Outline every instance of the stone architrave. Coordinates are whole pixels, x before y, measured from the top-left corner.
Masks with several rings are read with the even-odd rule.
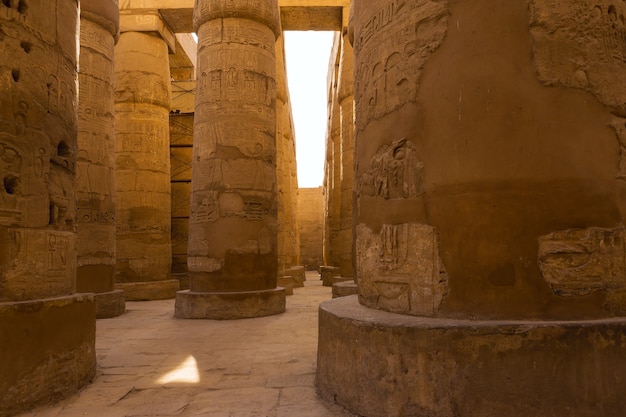
[[[78,114],[78,149],[76,171],[77,245],[77,292],[96,294],[96,318],[117,317],[125,311],[124,291],[114,289],[115,252],[115,205],[114,201],[115,185],[115,144],[114,75],[113,58],[115,42],[119,32],[119,11],[118,0],[82,0],[81,5],[81,36]]]
[[[95,302],[92,294],[76,294],[76,227],[75,182],[77,150],[78,32],[79,9],[76,0],[55,0],[36,2],[20,0],[0,2],[0,336],[0,415],[14,415],[43,403],[60,399],[74,393],[95,376]]]
[[[142,15],[124,14],[121,18],[121,36],[115,48],[116,169],[116,213],[117,237],[116,287],[124,290],[127,300],[145,300],[173,298],[178,288],[178,281],[170,279],[171,259],[171,237],[170,232],[171,208],[169,130],[169,118],[171,94],[168,54],[168,43],[158,30],[160,25],[137,26],[136,22],[161,21],[153,14],[146,14],[146,19],[141,19]]]
[[[251,2],[244,0],[200,0],[194,10],[194,25],[199,39],[197,72],[199,76],[196,100],[188,266],[191,290],[177,292],[175,316],[183,318],[233,319],[277,314],[285,311],[285,290],[277,287],[276,118],[276,68],[275,41],[280,32],[277,2],[270,0]]]

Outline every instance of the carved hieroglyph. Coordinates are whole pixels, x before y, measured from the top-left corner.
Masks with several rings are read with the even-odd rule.
[[[361,177],[359,183],[360,196],[381,197],[387,199],[408,198],[415,197],[423,193],[423,164],[418,158],[415,146],[404,137],[388,145],[383,145],[372,159],[369,168]]]
[[[543,275],[550,286],[555,293],[564,296],[585,295],[598,290],[612,291],[626,289],[626,256],[625,233],[624,227],[609,229],[595,228],[572,229],[555,232],[539,238],[539,245],[538,262]]]
[[[391,112],[407,102],[415,100],[423,67],[429,56],[438,48],[446,34],[448,17],[447,1],[421,0],[415,1],[393,0],[384,2],[354,2],[355,13],[362,15],[368,14],[369,19],[359,19],[354,22],[355,78],[355,92],[356,112],[359,116],[356,120],[356,129],[363,129],[368,122]]]
[[[380,233],[374,232],[365,225],[359,224],[356,231],[357,272],[360,303],[366,306],[396,313],[425,316],[434,316],[448,291],[448,279],[439,254],[439,239],[436,229],[431,226],[423,224],[401,224],[397,225],[383,224]]]
[[[196,97],[188,266],[191,292],[226,291],[251,291],[275,288],[277,272],[276,213],[276,65],[275,44],[278,31],[278,6],[271,1],[255,2],[225,2],[208,0],[197,2],[194,20],[199,39],[198,68],[198,89]]]
[[[80,96],[78,112],[79,126],[76,184],[77,223],[77,284],[79,292],[104,292],[113,290],[115,258],[115,206],[114,202],[115,182],[114,170],[115,164],[114,92],[113,87],[114,74],[113,67],[114,37],[118,35],[117,12],[117,1],[110,1],[100,3],[109,6],[113,11],[112,16],[102,16],[98,14],[97,6],[88,1],[81,4],[81,45],[79,81],[80,85]]]
[[[589,91],[597,97],[599,101],[608,106],[615,115],[626,116],[626,78],[622,75],[626,69],[626,27],[625,23],[626,5],[623,1],[607,0],[533,0],[529,2],[531,15],[530,32],[532,36],[534,60],[539,79],[546,84],[581,88]]]
[[[167,43],[162,38],[151,33],[133,32],[123,32],[115,49],[116,168],[116,192],[117,256],[116,279],[118,283],[161,281],[165,286],[170,277],[171,257],[170,223],[171,219],[169,128],[169,115],[171,94]],[[146,294],[144,298],[151,299],[151,295]],[[169,296],[174,297],[174,288]]]
[[[39,2],[31,8],[26,1],[4,1],[0,6],[0,147],[0,254],[0,300],[27,300],[68,295],[75,291],[75,215],[74,178],[76,173],[77,135],[77,12],[76,1],[59,1]]]

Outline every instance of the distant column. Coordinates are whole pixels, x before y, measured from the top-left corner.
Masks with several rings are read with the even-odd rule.
[[[341,169],[340,182],[341,192],[339,230],[339,252],[337,258],[341,276],[345,278],[353,276],[352,250],[353,244],[352,222],[353,196],[354,161],[354,72],[353,51],[346,32],[342,37],[339,69],[338,90],[338,101],[340,109],[340,149]]]
[[[276,288],[277,272],[276,142],[276,68],[275,43],[280,31],[277,1],[268,0],[259,2],[211,0],[197,0],[194,12],[194,26],[199,38],[198,69],[199,78],[196,100],[189,249],[188,258],[190,290],[178,292],[176,303],[176,317],[228,319],[271,315],[285,312],[285,293],[283,288]]]
[[[43,403],[55,401],[74,393],[91,380],[95,374],[95,303],[93,294],[76,294],[76,237],[75,184],[77,145],[77,109],[78,6],[76,0],[18,1],[0,1],[0,416],[15,415]]]
[[[119,29],[119,15],[118,0],[82,0],[81,5],[81,43],[80,56],[78,124],[78,145],[76,187],[77,223],[77,291],[86,293],[91,292],[96,293],[96,318],[117,317],[125,311],[123,290],[114,290],[115,248],[115,206],[114,202],[115,180],[115,119],[113,82],[114,78],[113,56],[115,44]]]
[[[168,48],[173,46],[171,33],[165,29],[157,11],[149,12],[145,11],[141,15],[121,14],[121,35],[115,51],[116,166],[117,265],[116,270],[117,287],[124,289],[127,300],[147,300],[173,298],[178,288],[178,281],[170,279],[171,259],[171,238],[170,234],[171,206],[169,136],[169,117],[171,93]]]

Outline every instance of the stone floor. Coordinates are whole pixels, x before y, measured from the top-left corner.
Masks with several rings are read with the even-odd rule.
[[[317,309],[320,302],[331,298],[331,288],[323,286],[318,274],[308,272],[305,288],[295,288],[293,296],[287,297],[287,312],[281,315],[234,321],[186,320],[173,318],[174,300],[139,302],[127,302],[125,314],[117,318],[98,320],[96,345],[98,366],[96,379],[81,392],[56,405],[37,409],[19,417],[130,417],[138,416],[161,417],[169,416],[228,417],[346,417],[353,416],[336,405],[325,402],[316,395],[315,386],[318,316]]]

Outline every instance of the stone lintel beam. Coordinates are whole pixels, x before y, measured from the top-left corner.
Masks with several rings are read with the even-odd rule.
[[[175,35],[176,41],[176,48],[175,53],[169,55],[170,70],[172,79],[179,81],[185,81],[194,80],[196,76],[197,48],[197,44],[193,37],[190,33],[178,33]]]
[[[120,10],[120,32],[153,32],[160,35],[164,39],[168,46],[169,52],[173,55],[176,51],[176,38],[174,34],[167,25],[160,15],[158,10],[153,9],[151,10]]]
[[[349,7],[349,0],[279,0],[283,30],[341,30],[342,24],[345,28],[348,17],[346,12]],[[192,19],[194,0],[120,0],[120,10],[147,9],[158,9],[164,20],[174,33],[193,33]]]

